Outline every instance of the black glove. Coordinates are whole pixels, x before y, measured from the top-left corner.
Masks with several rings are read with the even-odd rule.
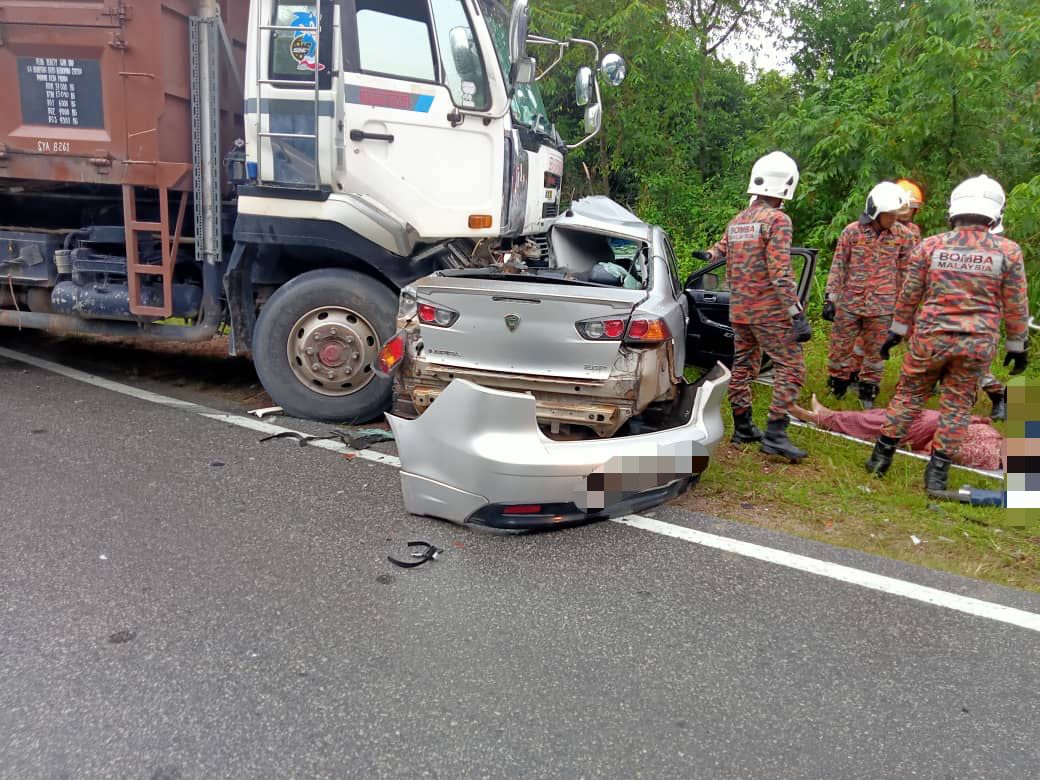
[[[836,305],[831,301],[826,301],[823,306],[822,317],[825,321],[833,322],[836,315]]]
[[[1024,372],[1028,364],[1028,350],[1024,351],[1014,352],[1011,351],[1007,352],[1003,364],[1005,367],[1015,363],[1011,371],[1011,375],[1017,375]]]
[[[881,357],[885,360],[889,360],[891,349],[902,342],[903,338],[902,336],[891,331],[889,331],[888,335],[880,350]]]
[[[695,259],[706,261],[710,261],[712,258],[712,254],[708,251],[699,250],[691,252],[691,256]]]
[[[812,337],[812,329],[803,312],[795,315],[792,319],[795,337],[798,343],[804,343],[810,341]]]

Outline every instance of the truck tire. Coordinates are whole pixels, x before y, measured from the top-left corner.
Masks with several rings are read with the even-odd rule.
[[[277,404],[293,417],[350,424],[371,421],[390,407],[393,382],[372,372],[372,363],[383,343],[394,333],[398,300],[394,292],[373,278],[357,272],[340,269],[322,269],[300,275],[277,289],[260,311],[252,343],[254,365],[263,386]]]

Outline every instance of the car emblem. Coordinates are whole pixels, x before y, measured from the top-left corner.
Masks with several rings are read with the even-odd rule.
[[[504,320],[506,325],[510,332],[516,331],[520,324],[521,320],[520,316],[513,314],[505,316]]]

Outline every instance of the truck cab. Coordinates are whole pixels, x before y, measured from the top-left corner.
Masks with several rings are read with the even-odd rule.
[[[278,220],[303,215],[338,224],[387,251],[408,257],[418,244],[457,238],[485,239],[518,236],[558,207],[564,145],[548,121],[536,82],[516,83],[509,46],[510,13],[494,0],[418,0],[299,3],[282,0],[254,1],[250,29],[255,31],[246,70],[246,157],[249,180],[266,191],[245,193],[238,213]],[[303,206],[296,191],[313,191],[325,197],[324,207]]]
[[[278,288],[260,311],[250,345],[263,385],[277,390],[283,406],[299,413],[317,392],[337,417],[376,414],[389,400],[390,390],[370,367],[391,323],[398,288],[438,268],[471,264],[478,247],[492,256],[534,236],[530,251],[544,251],[547,222],[558,214],[566,145],[548,119],[527,46],[527,2],[515,2],[511,10],[496,0],[417,0],[298,3],[285,0],[258,0],[252,6],[250,54],[246,68],[245,164],[248,181],[240,186],[235,241],[255,249],[251,274]],[[320,308],[317,293],[302,292],[295,303],[286,301],[303,282],[284,278],[287,269],[321,274],[313,285],[335,291],[338,300]],[[577,99],[588,104],[590,138],[598,129],[598,88],[589,68],[578,79]],[[358,285],[345,277],[361,270],[384,289],[365,283],[368,315],[357,305],[343,305]],[[240,333],[251,333],[250,311],[242,311]],[[564,49],[570,43],[536,38]]]

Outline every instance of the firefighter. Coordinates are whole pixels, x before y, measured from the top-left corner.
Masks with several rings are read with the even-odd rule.
[[[914,221],[918,212],[925,202],[923,188],[918,183],[903,177],[895,182],[908,194],[908,207],[899,214],[899,221],[910,230],[915,245],[921,241],[922,235],[920,226]]]
[[[923,187],[911,179],[901,178],[895,182],[907,193],[909,201],[907,206],[897,215],[898,220],[911,232],[913,243],[919,243],[921,239],[921,230],[914,220],[925,201]],[[858,389],[859,375],[862,363],[863,345],[861,336],[854,348],[852,362],[850,369],[850,386]]]
[[[747,193],[752,196],[751,203],[730,222],[722,238],[708,253],[713,260],[726,259],[728,285],[730,289],[730,318],[734,332],[734,359],[729,395],[734,417],[734,444],[746,444],[761,441],[761,452],[785,457],[794,463],[804,459],[808,454],[794,445],[787,436],[788,410],[797,399],[805,379],[805,365],[801,344],[809,340],[812,332],[801,306],[790,260],[792,225],[790,217],[781,210],[783,202],[793,197],[799,178],[796,162],[783,152],[773,152],[757,160],[752,169]],[[775,366],[772,398],[765,435],[755,425],[752,418],[751,383],[759,374],[763,352],[771,356]]]
[[[999,222],[1006,197],[999,183],[984,175],[962,181],[951,194],[949,213],[952,230],[926,239],[915,249],[883,353],[902,341],[916,312],[915,328],[903,364],[901,380],[887,411],[886,423],[867,463],[868,471],[882,476],[892,463],[895,450],[928,399],[937,379],[942,378],[939,406],[940,422],[934,439],[933,452],[925,472],[925,489],[930,492],[946,490],[950,464],[968,428],[977,385],[995,356],[1002,317],[1006,332],[1004,365],[1013,365],[1011,374],[1022,374],[1028,363],[1026,338],[1028,323],[1027,287],[1022,252],[1017,244],[989,230]]]
[[[864,408],[871,408],[879,390],[885,364],[880,354],[914,243],[910,231],[897,220],[897,214],[906,208],[909,201],[904,190],[893,182],[880,182],[869,192],[863,215],[844,229],[838,241],[827,283],[823,318],[834,323],[831,333],[828,366],[828,384],[835,398],[844,398],[858,367],[858,394]]]

